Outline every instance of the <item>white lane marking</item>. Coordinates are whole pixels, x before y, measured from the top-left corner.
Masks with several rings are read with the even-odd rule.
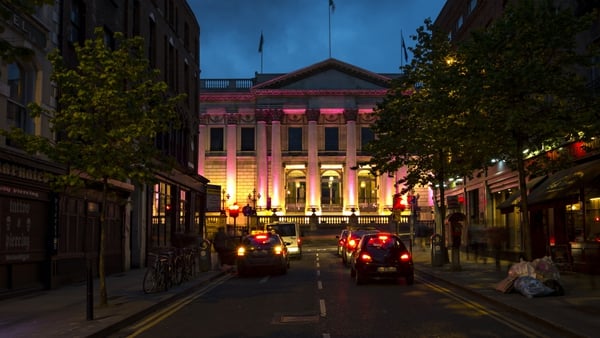
[[[320,313],[321,317],[326,317],[326,312],[325,301],[324,299],[320,299]]]
[[[323,288],[322,282],[319,280],[317,283],[319,291],[320,290],[324,289]]]

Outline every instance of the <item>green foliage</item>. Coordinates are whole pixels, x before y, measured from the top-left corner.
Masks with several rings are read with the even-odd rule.
[[[597,53],[593,50],[578,50],[576,37],[579,33],[590,29],[594,14],[581,17],[574,16],[572,8],[556,8],[550,0],[526,0],[515,2],[513,7],[508,7],[506,13],[486,30],[474,32],[472,38],[461,47],[469,74],[466,99],[467,106],[476,107],[477,113],[481,114],[487,122],[487,137],[496,141],[497,157],[506,160],[516,168],[517,162],[523,159],[525,150],[529,150],[529,154],[542,152],[580,138],[595,136],[598,118],[597,113],[598,97],[586,87],[588,80],[583,76]]]
[[[417,31],[414,57],[411,63],[403,68],[404,75],[377,109],[379,121],[373,126],[377,139],[367,147],[373,156],[372,163],[381,172],[392,172],[405,165],[409,173],[404,180],[409,189],[416,184],[436,183],[440,188],[442,217],[444,212],[443,180],[457,176],[468,176],[476,170],[485,168],[491,159],[504,159],[518,171],[523,204],[522,212],[527,214],[526,189],[525,178],[534,170],[539,171],[542,164],[547,171],[552,167],[537,161],[528,171],[524,164],[527,156],[557,148],[568,142],[596,137],[600,119],[598,113],[598,95],[586,86],[590,82],[584,75],[596,66],[591,63],[599,59],[597,49],[582,49],[577,40],[586,41],[583,32],[590,30],[592,21],[598,16],[596,12],[576,17],[573,7],[557,8],[552,0],[523,0],[512,2],[503,16],[484,29],[473,32],[472,36],[461,45],[451,46],[446,32],[438,31],[428,19]],[[531,250],[527,217],[522,220],[526,250]],[[566,159],[565,155],[554,159]]]
[[[465,136],[474,132],[468,122],[468,112],[462,104],[464,77],[463,65],[458,54],[444,33],[437,30],[428,19],[424,27],[420,27],[413,38],[417,41],[416,46],[412,49],[414,56],[411,63],[404,67],[402,78],[393,84],[391,92],[377,108],[378,121],[372,126],[377,138],[366,147],[372,156],[372,164],[382,172],[395,172],[399,167],[407,166],[407,176],[402,179],[407,191],[417,185],[442,184],[446,178],[458,176],[462,177],[472,174],[474,168],[482,167],[481,160],[477,155],[479,142]]]
[[[86,41],[84,45],[76,47],[78,62],[76,68],[68,68],[57,51],[49,56],[55,70],[52,77],[59,90],[59,109],[52,111],[34,103],[29,106],[32,116],[49,115],[53,132],[58,136],[56,141],[37,136],[27,135],[18,129],[11,131],[10,137],[25,147],[30,152],[41,152],[56,162],[68,165],[71,171],[67,177],[61,177],[56,181],[61,185],[76,185],[81,173],[95,180],[108,178],[119,180],[130,179],[144,183],[153,179],[155,170],[169,170],[171,162],[161,156],[154,143],[156,135],[178,127],[177,103],[183,96],[169,96],[167,84],[158,80],[158,71],[150,69],[147,62],[143,57],[143,41],[140,37],[125,40],[120,33],[116,33],[117,48],[112,50],[105,45],[102,29],[96,29],[96,39]]]

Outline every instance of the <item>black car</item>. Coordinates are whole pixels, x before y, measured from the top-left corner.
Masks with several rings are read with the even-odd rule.
[[[379,233],[379,230],[375,229],[367,228],[369,229],[361,229],[349,230],[347,237],[342,248],[342,263],[347,266],[351,265],[350,264],[350,258],[353,252],[358,244],[360,240],[363,235],[370,234]]]
[[[343,229],[345,230],[342,230],[341,234],[336,236],[337,242],[337,255],[341,257],[343,252],[343,248],[345,245],[349,231],[348,229]]]
[[[398,236],[390,233],[365,234],[361,239],[357,247],[352,254],[350,262],[350,276],[354,278],[357,285],[364,284],[370,279],[391,279],[396,280],[403,277],[406,281],[406,284],[411,285],[414,283],[414,269],[412,255]]]
[[[245,236],[242,240],[236,251],[236,263],[238,275],[243,276],[253,272],[258,272],[264,270],[272,270],[282,274],[286,274],[289,267],[289,259],[287,247],[280,236],[272,232],[258,232]]]

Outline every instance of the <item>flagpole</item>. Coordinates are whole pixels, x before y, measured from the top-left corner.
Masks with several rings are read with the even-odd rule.
[[[263,50],[264,38],[262,30],[261,32],[258,50],[260,54],[260,72],[262,75],[263,71]]]
[[[328,28],[329,42],[329,58],[331,58],[331,2],[330,0],[328,7],[328,18],[329,18],[328,22],[329,30]]]
[[[333,0],[329,0],[328,3],[328,9],[329,27],[329,31],[328,29],[329,37],[329,58],[331,58],[331,14],[334,10],[335,12],[335,4]]]

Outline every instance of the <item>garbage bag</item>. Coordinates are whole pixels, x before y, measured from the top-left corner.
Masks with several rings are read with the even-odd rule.
[[[558,269],[550,257],[546,256],[545,257],[536,259],[532,262],[532,265],[535,269],[536,274],[536,278],[537,278],[543,281],[548,280],[556,280],[556,281],[560,280],[560,274]]]
[[[530,262],[521,260],[519,263],[516,263],[511,266],[508,272],[509,277],[510,276],[514,276],[518,277],[525,276],[535,277],[535,269],[534,267]]]
[[[551,288],[547,286],[541,281],[533,277],[529,276],[521,276],[516,279],[513,284],[515,289],[520,293],[528,298],[552,295],[556,291]]]

